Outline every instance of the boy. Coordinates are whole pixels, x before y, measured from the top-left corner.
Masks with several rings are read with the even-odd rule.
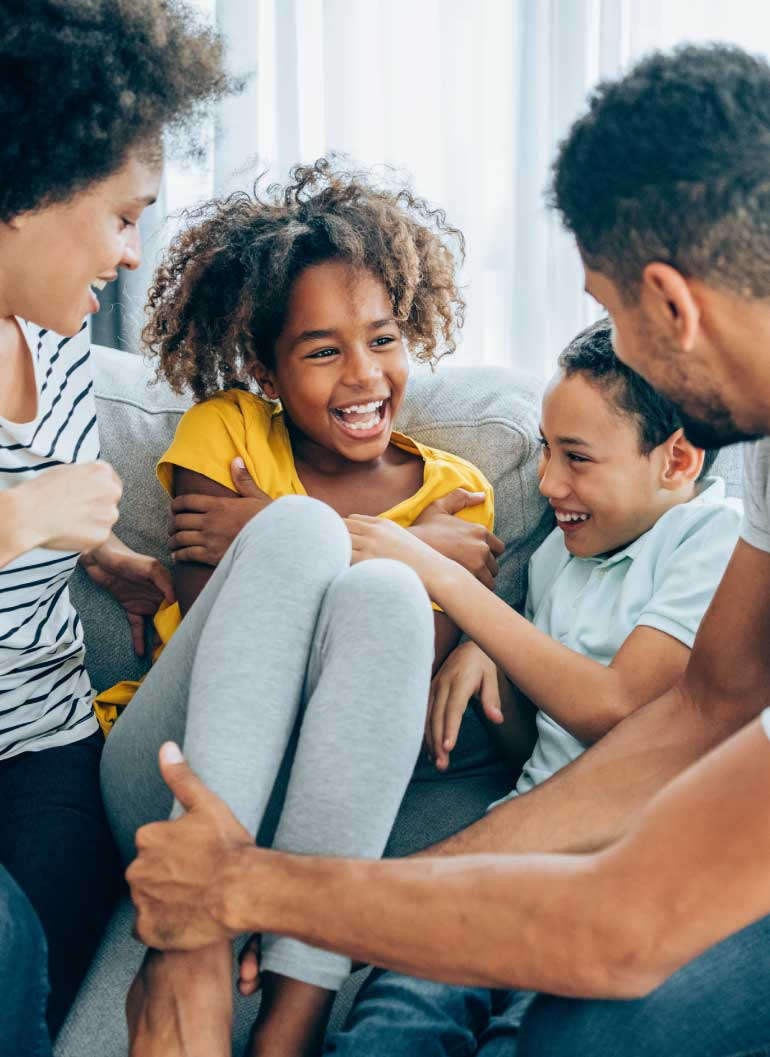
[[[524,794],[566,765],[625,716],[675,684],[685,668],[697,629],[721,578],[738,537],[741,512],[725,498],[723,481],[705,475],[715,457],[686,440],[676,408],[614,356],[610,323],[604,319],[580,334],[560,357],[558,371],[543,397],[540,488],[554,510],[558,525],[531,558],[525,618],[504,607],[498,599],[480,597],[445,563],[394,540],[386,542],[382,530],[361,519],[353,521],[354,558],[399,554],[419,572],[431,595],[475,641],[455,649],[433,681],[427,735],[439,768],[446,768],[469,697],[478,693],[485,714],[503,734],[503,745],[520,743],[521,695],[537,705],[537,741],[511,796]],[[377,1024],[390,1009],[389,1052],[418,1055],[472,1052],[483,1045],[485,1056],[496,1039],[508,1055],[529,996],[521,993],[452,986],[376,971],[363,987],[346,1030],[331,1041],[327,1053],[376,1057],[385,1038]],[[509,679],[500,679],[505,706],[498,696],[498,667]],[[396,1010],[410,1010],[395,1027]]]

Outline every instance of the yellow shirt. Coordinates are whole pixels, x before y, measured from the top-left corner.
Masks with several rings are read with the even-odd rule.
[[[173,475],[175,466],[195,471],[237,493],[229,470],[233,459],[240,456],[257,486],[273,499],[288,495],[308,495],[297,474],[289,436],[281,406],[244,390],[233,389],[223,392],[189,409],[180,420],[172,443],[157,465],[157,476],[167,492],[173,496]],[[391,440],[396,446],[423,459],[423,483],[415,494],[380,515],[406,527],[410,526],[431,503],[457,488],[486,493],[484,503],[459,511],[458,518],[494,529],[494,500],[492,486],[475,466],[457,456],[420,444],[394,431]],[[100,694],[94,703],[97,717],[106,734],[135,691],[138,683],[127,680]],[[155,619],[156,630],[163,645],[167,643],[181,621],[179,606],[162,607]]]

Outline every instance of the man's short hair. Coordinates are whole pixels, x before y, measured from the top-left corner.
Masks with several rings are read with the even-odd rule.
[[[766,60],[729,45],[683,46],[669,54],[655,53],[639,62],[620,80],[600,84],[590,97],[588,112],[575,123],[558,150],[549,199],[576,238],[586,265],[613,280],[626,301],[634,301],[645,265],[653,261],[667,262],[685,276],[698,278],[746,298],[770,296],[770,67]]]
[[[683,426],[678,407],[659,393],[641,376],[632,370],[616,356],[612,343],[612,325],[609,319],[604,318],[593,324],[577,335],[561,354],[558,361],[559,367],[567,378],[580,373],[602,390],[617,411],[632,418],[637,425],[640,450],[646,456]],[[699,480],[708,472],[719,452],[706,449]]]

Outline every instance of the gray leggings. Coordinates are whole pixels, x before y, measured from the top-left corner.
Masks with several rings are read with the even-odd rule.
[[[140,825],[169,816],[173,803],[157,767],[157,751],[165,740],[176,740],[203,781],[225,800],[247,830],[257,833],[297,721],[301,717],[288,788],[272,846],[297,853],[381,857],[417,757],[424,725],[433,650],[433,618],[428,598],[417,576],[402,563],[375,559],[350,567],[350,540],[343,522],[328,506],[309,498],[289,497],[276,501],[250,521],[235,540],[107,740],[102,761],[102,788],[110,822],[126,863],[135,856],[134,833]],[[283,937],[265,935],[262,944],[262,968],[334,990],[340,987],[350,968],[350,960]]]

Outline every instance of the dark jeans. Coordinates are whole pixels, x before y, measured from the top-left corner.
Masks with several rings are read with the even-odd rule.
[[[51,1057],[51,1048],[45,1018],[46,999],[48,995],[46,942],[41,925],[27,898],[5,869],[0,867],[0,1057]]]
[[[56,1036],[93,956],[118,892],[120,869],[101,801],[99,782],[99,767],[103,738],[98,732],[71,745],[22,754],[0,763],[0,861],[25,894],[42,924],[48,947],[51,992],[47,1014],[51,1038]]]
[[[770,1057],[770,916],[721,942],[671,976],[668,980],[644,999],[628,1001],[584,1001],[541,996],[533,1004],[522,1025],[518,1057],[616,1057]]]
[[[343,1031],[330,1036],[324,1053],[336,1057],[450,1057],[622,1057],[770,1057],[770,916],[717,945],[678,971],[647,997],[637,1000],[583,1000],[443,985],[376,969],[361,989]]]
[[[456,1057],[469,1057],[477,1052],[485,1057],[512,1057],[516,1052],[517,1038],[522,1018],[534,996],[531,992],[522,992],[453,986],[375,969],[362,986],[343,1030],[329,1037],[323,1053],[329,1057]]]

